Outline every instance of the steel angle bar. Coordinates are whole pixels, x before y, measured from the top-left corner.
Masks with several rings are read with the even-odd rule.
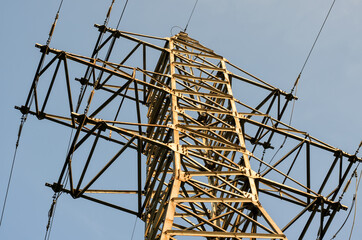
[[[220,118],[212,114],[207,114],[207,116],[208,116],[216,121],[208,125],[212,125],[221,124],[227,128],[234,128],[235,126],[228,123],[223,119]],[[179,115],[181,115],[185,117],[193,122],[197,124],[200,124],[200,122],[196,120],[191,116],[187,114],[184,112],[179,112]]]
[[[245,198],[247,194],[245,192],[241,192],[242,195],[224,189],[204,182],[193,179],[190,179],[186,182],[193,182],[191,183],[196,184],[204,186],[210,189],[212,189],[218,191],[223,192],[230,195],[231,196],[233,196],[237,198]]]
[[[177,126],[176,125],[175,129],[181,132],[198,143],[202,144],[203,143],[198,140],[197,141],[197,137],[209,140],[210,141],[214,141],[219,143],[222,144],[233,147],[239,147],[238,145],[225,139],[220,138],[211,136],[210,134],[204,133],[200,131],[197,131],[187,127]],[[217,134],[212,131],[208,131],[208,132],[217,136]]]
[[[72,124],[68,124],[65,122],[59,121],[61,120],[68,121],[66,122],[71,122],[71,118],[70,118],[44,113],[44,117],[43,119],[49,120],[49,121],[57,123],[57,124],[65,126],[71,128],[75,128]],[[125,145],[126,143],[119,141],[115,139],[111,138],[102,135],[99,137],[108,141],[122,145]],[[83,129],[82,127],[81,131],[87,133],[91,130],[84,128]],[[36,113],[32,111],[29,111],[29,114],[36,116]],[[135,149],[137,149],[132,146],[129,147]],[[16,107],[16,109],[19,109],[19,107]],[[92,135],[95,135],[93,132]],[[91,124],[94,125],[96,124]]]
[[[40,111],[41,115],[44,111],[46,106],[51,92],[59,69],[61,62],[61,60],[59,59],[54,72],[53,75],[52,79],[45,97],[43,105]]]
[[[190,64],[194,65],[199,66],[202,68],[204,67],[208,68],[209,67],[218,68],[220,67],[214,64],[209,61],[206,60],[206,58],[200,58],[196,56],[195,59],[193,59],[189,57],[184,56],[180,54],[175,54],[175,58],[176,58],[182,61],[182,63]],[[170,51],[173,53],[174,53],[174,50],[178,51],[175,49]],[[197,61],[198,60],[200,61]]]
[[[108,92],[112,94],[115,94],[117,91],[111,89],[111,88],[118,89],[120,88],[120,86],[110,85],[103,85],[105,86],[101,86],[96,90],[105,90],[103,91]],[[119,93],[118,96],[126,98],[133,101],[137,101],[136,100],[135,98],[130,96],[127,94]],[[87,85],[94,87],[95,85],[91,83],[87,83]],[[133,90],[130,88],[128,88],[128,90]],[[144,104],[146,103],[142,101],[142,104]]]
[[[231,176],[237,176],[235,175],[227,175],[226,179],[222,178],[220,175],[216,175],[215,178],[219,180],[219,181],[223,183],[218,185],[214,184],[214,185],[218,187],[225,187],[226,189],[226,185],[228,186],[230,191],[234,190],[234,191],[245,195],[245,192],[238,188],[232,184],[234,182],[239,180],[232,180],[227,178]]]
[[[129,142],[120,149],[117,153],[102,169],[82,190],[81,189],[77,195],[77,197],[82,196],[84,192],[88,190],[91,185],[109,168],[118,158],[128,147],[135,139],[135,137],[132,137]]]
[[[328,151],[334,153],[338,151],[339,151],[339,149],[331,147],[330,146],[319,143],[313,139],[305,140],[304,138],[280,129],[279,128],[275,128],[272,126],[265,125],[253,120],[245,118],[241,118],[243,119],[247,122],[257,126],[262,126],[275,132],[280,134],[291,138],[296,140],[303,141],[303,140],[308,141],[311,145]],[[348,157],[355,156],[344,152],[343,152],[343,155]],[[356,158],[360,161],[362,161],[362,159],[360,158]]]
[[[230,208],[230,209],[238,214],[242,215],[245,218],[259,226],[261,228],[270,233],[276,233],[262,224],[238,210],[234,208],[230,205],[225,202],[222,202],[222,204],[223,204]],[[181,205],[177,205],[178,208],[181,209],[197,218],[209,225],[213,226],[215,224],[211,223],[211,220],[205,220],[205,219],[200,217],[196,214],[187,209]],[[216,227],[219,229],[222,229],[223,232],[226,232],[226,230],[220,227]],[[204,236],[206,235],[202,235],[200,236]]]
[[[138,43],[142,43],[142,44],[154,49],[162,51],[168,51],[168,49],[164,48],[158,46],[147,42],[131,36],[129,35],[139,36],[149,38],[157,39],[162,40],[167,42],[169,40],[166,38],[159,38],[146,35],[139,34],[127,32],[122,31],[113,29],[111,28],[106,28],[107,31],[112,33],[116,33],[116,31],[119,35],[119,36],[124,38]]]
[[[262,83],[267,86],[268,86],[273,89],[275,89],[277,88],[273,86],[264,81],[257,77],[253,75],[242,69],[231,63],[227,60],[225,58],[224,62],[225,60],[225,63],[231,66],[244,73],[245,74],[246,74]],[[283,92],[282,90],[281,92]]]
[[[288,178],[295,183],[306,190],[305,191],[309,190],[312,193],[305,192],[300,190],[278,182],[268,179],[261,177],[256,177],[259,181],[269,186],[275,186],[279,188],[284,189],[286,190],[302,196],[307,197],[315,198],[321,196],[314,192],[313,190],[309,189],[305,186],[297,181],[289,177]]]
[[[296,196],[292,195],[292,194],[282,190],[283,189],[274,186],[263,183],[264,184],[272,189],[258,189],[271,196],[282,199],[301,206],[305,206],[309,204],[308,199],[311,199],[311,197],[307,196],[301,196],[307,198],[307,200],[306,202]],[[271,193],[271,192],[275,192],[280,194],[279,195]],[[320,196],[315,196],[314,199],[319,197]],[[308,194],[308,191],[307,192]]]
[[[40,75],[39,74],[41,70],[44,63],[47,52],[48,47],[46,46],[45,46],[41,48],[41,50],[42,54],[40,59],[38,65],[35,75],[32,82],[31,87],[28,94],[25,105],[24,104],[25,108],[30,108],[29,103],[30,105],[32,97],[33,93],[35,95],[35,92],[34,92],[38,83]],[[35,97],[37,96],[33,96]]]
[[[70,114],[75,111],[73,109],[72,97],[70,83],[70,81],[68,67],[66,55],[64,54],[63,64],[64,64],[65,75],[67,90],[69,104],[70,110]],[[73,119],[72,118],[72,123],[74,127],[75,125],[75,123]]]
[[[244,148],[240,146],[215,146],[191,145],[182,145],[182,148],[187,150],[192,149],[196,149],[211,150],[232,151],[234,151],[245,152],[245,148]]]
[[[219,220],[221,221],[225,220],[223,218],[227,217],[227,216],[235,213],[233,211],[229,211],[222,214],[218,215],[214,217],[208,217],[208,220],[211,221]],[[199,224],[194,224],[193,226],[183,229],[186,230],[192,230],[196,228],[200,230],[200,226],[201,227],[207,223],[199,221]],[[198,216],[203,216],[207,215],[205,213],[203,214],[198,213],[197,212]],[[192,217],[192,215],[185,213],[186,217]],[[223,229],[226,229],[225,226],[222,226]],[[232,224],[228,224],[231,226],[232,226]],[[206,229],[202,230],[205,231],[206,231]]]
[[[127,80],[132,80],[142,85],[144,85],[150,88],[158,90],[164,92],[169,93],[165,89],[143,81],[136,78],[133,78],[127,74],[123,74],[119,72],[108,69],[96,64],[97,63],[91,63],[87,61],[82,59],[83,56],[76,55],[72,54],[66,53],[67,57],[67,59],[74,61],[87,66],[91,66],[95,68],[96,69],[112,74],[118,77],[123,78]],[[49,49],[49,52],[54,53],[58,53],[62,51],[54,49],[53,49]],[[75,56],[79,56],[80,57],[75,57]]]
[[[229,95],[224,93],[225,94],[215,93],[206,93],[194,91],[190,92],[189,90],[175,90],[173,91],[177,94],[191,95],[195,95],[209,98],[229,99],[233,99],[233,96]]]
[[[315,205],[318,199],[317,198],[315,199],[310,203],[299,213],[286,225],[282,228],[283,233],[285,231],[301,217],[305,213],[314,205]]]
[[[179,50],[182,49],[186,49],[178,45],[177,47],[181,48],[180,49],[171,49],[171,52],[178,56],[182,54],[195,56],[196,57],[203,60],[202,58],[209,58],[219,60],[223,59],[223,57],[219,55],[209,54],[200,52],[192,52],[183,50]]]
[[[86,195],[87,193],[92,194],[138,194],[138,191],[136,190],[107,190],[93,189],[89,189],[84,192]],[[145,191],[143,191],[140,193],[144,195]]]
[[[221,203],[224,205],[228,208],[234,211],[238,214],[242,215],[243,217],[254,223],[260,227],[268,232],[273,233],[275,232],[271,230],[263,225],[252,218],[248,216],[234,207],[229,204],[225,203]],[[215,196],[204,189],[203,188],[199,188],[191,182],[189,181],[188,183],[195,186],[197,188],[202,192],[210,197],[215,197]]]
[[[63,53],[59,53],[57,54],[48,62],[46,66],[41,69],[41,70],[38,74],[39,78],[44,72],[46,72],[51,65],[56,61],[54,60],[60,59],[60,57],[62,54]]]
[[[168,41],[168,38],[164,38],[148,35],[136,33],[124,31],[120,30],[107,27],[106,26],[105,30],[112,33],[114,32],[118,32],[123,34],[130,35],[138,36],[148,38],[155,39],[159,40]],[[98,28],[101,28],[105,26],[103,25],[95,24],[94,26]]]
[[[210,54],[214,54],[214,51],[201,45],[202,44],[197,44],[197,45],[189,43],[185,41],[181,41],[173,37],[173,38],[170,39],[176,43],[175,45],[179,47],[181,46],[185,46],[190,48],[193,49],[197,50],[201,52],[206,52]],[[215,56],[217,56],[216,53]]]
[[[227,232],[226,230],[211,222],[210,220],[203,218],[197,214],[191,211],[179,204],[177,204],[176,207],[181,210],[191,215],[195,218],[202,222],[203,222],[208,225],[214,228],[214,229],[218,229],[218,230],[223,232]],[[170,230],[168,230],[167,232],[168,234]],[[183,231],[182,229],[181,231]]]
[[[306,187],[304,187],[306,190],[306,192],[304,192],[298,189],[270,180],[263,178],[264,179],[260,179],[260,181],[268,186],[272,187],[275,189],[283,189],[290,192],[303,196],[307,198],[316,199],[323,198],[324,203],[329,205],[331,206],[337,203],[332,199],[330,199],[323,197],[320,195],[311,190]],[[343,205],[341,205],[342,208],[347,209],[347,207]],[[309,193],[308,191],[309,189]]]
[[[229,110],[228,108],[223,106],[224,105],[219,104],[209,97],[208,96],[204,96],[204,98],[206,101],[207,102],[203,102],[199,99],[196,99],[182,95],[178,94],[178,98],[184,101],[184,103],[179,102],[179,105],[183,105],[187,107],[188,106],[192,106],[196,109],[208,109],[225,110],[225,111]],[[192,92],[188,94],[191,96],[195,96],[194,95],[198,96],[201,94],[193,94]],[[217,99],[221,99],[222,100],[227,99],[222,97],[217,97]]]
[[[81,195],[80,198],[84,198],[84,199],[92,201],[109,207],[122,211],[132,214],[137,216],[137,212],[131,210],[126,208],[124,208],[120,206],[112,204],[108,202],[103,201],[92,197],[90,197],[86,195]],[[61,191],[67,193],[67,194],[71,194],[71,191],[66,189],[62,188]],[[53,185],[52,184],[46,183],[46,186],[52,188]]]
[[[232,77],[242,81],[256,86],[270,91],[275,91],[275,88],[271,86],[265,85],[262,84],[249,79],[245,78],[241,76],[239,76],[233,73],[229,72],[229,75]],[[288,96],[288,94],[284,93],[285,96]]]
[[[117,66],[113,69],[116,70],[120,70],[120,69],[123,65],[133,54],[138,48],[141,44],[142,43],[138,43],[130,52],[120,63],[121,64],[117,64]],[[110,74],[109,75],[109,76],[105,78],[105,79],[100,85],[101,87],[105,85],[111,78],[114,75]],[[122,72],[124,73],[123,70]]]
[[[190,83],[191,83],[195,82],[190,80],[190,79],[200,81],[198,82],[205,83],[209,83],[207,82],[214,83],[218,83],[223,84],[227,83],[226,81],[216,77],[216,76],[211,77],[213,78],[208,78],[200,77],[192,75],[174,74],[173,76],[178,79],[185,81],[190,81]]]
[[[212,171],[206,167],[205,166],[194,159],[190,157],[191,153],[189,152],[188,156],[184,156],[185,160],[183,160],[189,162],[191,166],[192,166],[196,169],[203,169],[208,171]],[[209,160],[208,158],[205,158],[201,156],[200,159],[203,159],[204,161],[208,161],[219,165],[224,167],[233,171],[237,171],[239,170],[238,166],[231,166],[232,163],[229,165],[223,162],[217,161],[212,160],[214,159]],[[193,156],[198,157],[196,154]]]
[[[171,230],[167,231],[167,234],[174,236],[190,236],[211,237],[232,238],[236,238],[265,239],[287,239],[285,235],[283,234],[276,234],[256,233],[241,233],[225,232],[221,232],[217,231],[211,232],[188,230],[187,231],[181,230]]]
[[[161,81],[158,80],[158,79],[151,75],[150,74],[149,72],[143,70],[143,69],[138,68],[136,69],[144,74],[144,76],[146,76],[150,77],[153,81],[158,82],[156,83],[162,86],[162,87],[166,89],[170,89],[170,87],[166,84],[165,84]],[[169,77],[167,78],[171,77],[169,75],[165,75],[165,77]],[[158,76],[158,74],[155,75]],[[170,91],[171,93],[171,90]]]
[[[295,198],[287,198],[291,195],[286,194],[287,193],[281,191],[282,194],[276,194],[272,192],[276,192],[277,191],[273,191],[266,189],[258,189],[259,193],[263,193],[270,196],[284,201],[289,202],[295,205],[304,207],[308,205],[308,203],[304,202],[299,199]],[[284,196],[285,193],[286,196]],[[288,197],[286,197],[287,195]],[[294,200],[295,199],[297,200]]]
[[[98,39],[93,52],[92,54],[92,58],[98,53],[99,53],[100,50],[114,37],[113,35],[109,35],[103,42],[103,43],[99,45],[101,39],[102,31]]]
[[[213,78],[217,77],[212,74],[215,70],[217,68],[212,69],[208,68],[197,67],[193,67],[200,71],[200,73],[202,73],[208,76]],[[176,64],[179,62],[174,62],[173,65],[176,68],[181,72],[183,72],[188,75],[193,76],[194,76],[194,74],[187,72],[184,67],[186,66],[181,64]],[[209,70],[213,70],[212,71],[211,73],[205,70],[205,69]],[[223,81],[222,84],[228,83],[227,82],[227,81]],[[193,68],[189,66],[189,70],[192,70]],[[178,75],[180,75],[179,73]]]
[[[104,101],[102,105],[97,108],[91,115],[90,113],[90,118],[92,118],[96,115],[113,100],[124,90],[133,82],[133,78],[132,80],[130,79],[118,90],[110,97],[105,101]]]
[[[187,174],[188,175],[192,177],[195,176],[232,176],[250,176],[250,174],[248,174],[246,169],[239,171],[210,171],[212,170],[206,171],[188,171]]]
[[[316,208],[315,206],[315,208],[312,211],[312,212],[309,217],[300,235],[298,239],[303,239],[305,234],[310,226],[312,222],[312,220],[313,220],[318,208],[318,204]],[[318,203],[318,202],[316,203],[317,205]]]
[[[341,156],[340,157],[337,153],[335,157],[335,158],[329,169],[327,174],[324,179],[323,182],[320,187],[318,191],[318,194],[321,194],[332,173],[336,165],[336,164],[340,158]]]
[[[252,203],[253,201],[249,198],[207,198],[197,197],[199,198],[193,197],[181,197],[177,198],[173,198],[170,200],[179,203],[199,202],[221,203],[235,202],[242,203]]]
[[[225,156],[217,151],[211,150],[212,152],[213,153],[219,157],[224,160],[224,161],[216,161],[215,160],[204,156],[199,154],[198,153],[191,150],[188,151],[189,155],[196,157],[203,160],[210,161],[214,161],[219,164],[220,163],[221,165],[225,161],[227,161],[227,162],[235,167],[235,169],[239,169],[238,170],[241,168],[240,165],[239,165],[235,163],[230,159]]]
[[[182,111],[196,111],[198,112],[212,114],[210,113],[223,114],[233,116],[233,113],[230,109],[229,111],[213,109],[206,109],[190,107],[180,107],[178,108]]]
[[[72,155],[75,150],[75,146],[80,135],[82,129],[85,123],[86,119],[87,118],[83,118],[83,119],[80,123],[75,134],[72,142],[70,146],[69,145],[69,150],[65,161],[59,177],[57,185],[58,184],[60,187],[61,185],[62,180],[67,168],[71,167],[71,163],[70,160]],[[72,191],[73,189],[73,184],[71,172],[71,169],[68,169],[70,175],[69,177],[71,188]],[[74,194],[73,191],[72,194]]]
[[[187,125],[189,124],[183,125],[179,124],[179,125],[175,127],[179,127],[184,129],[201,130],[206,131],[204,130],[212,131],[216,131],[231,132],[235,132],[235,127],[230,127],[232,128],[226,127],[216,127],[212,126],[198,125]],[[227,141],[226,139],[223,140]]]
[[[265,220],[268,224],[268,225],[272,227],[275,232],[281,235],[285,235],[283,233],[278,226],[272,219],[263,207],[262,207],[259,203],[257,207],[261,214],[264,218]]]
[[[76,189],[75,192],[79,192],[80,187],[83,181],[85,174],[86,173],[90,162],[94,152],[96,146],[101,132],[102,130],[98,128],[98,132],[93,143],[84,167],[80,177],[78,181],[78,184]]]

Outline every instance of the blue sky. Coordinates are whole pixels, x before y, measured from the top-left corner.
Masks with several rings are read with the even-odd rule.
[[[289,91],[301,68],[332,1],[320,0],[297,0],[293,1],[279,0],[230,0],[224,1],[200,0],[188,28],[188,34],[230,61],[277,87]],[[293,126],[350,153],[354,153],[362,137],[361,79],[362,65],[362,14],[362,2],[357,0],[337,1],[301,78],[293,120]],[[44,44],[60,0],[4,1],[0,11],[2,57],[0,61],[2,81],[0,100],[1,115],[0,122],[3,129],[1,136],[0,191],[0,203],[2,204],[14,149],[21,114],[12,107],[24,104],[40,55],[34,44],[39,43]],[[43,185],[56,180],[64,159],[70,131],[30,116],[23,131],[3,224],[0,229],[0,239],[40,239],[44,237],[47,215],[51,201],[52,191]],[[51,239],[130,239],[135,217],[86,201],[72,199],[68,196],[62,196],[58,206]],[[97,33],[93,27],[94,23],[102,24],[110,1],[80,0],[73,1],[65,0],[52,42],[51,47],[89,56]],[[193,0],[178,1],[154,0],[130,0],[120,26],[121,30],[163,37],[168,37],[173,26],[184,27],[194,4]],[[125,1],[116,1],[109,26],[115,27]],[[358,211],[356,226],[353,239],[358,239],[362,232],[359,227],[362,211]],[[142,239],[142,222],[138,220],[134,239]],[[348,239],[351,220],[337,238]],[[349,206],[354,184],[347,194],[345,204]],[[344,219],[345,213],[341,213],[340,218]],[[362,201],[358,200],[360,209]]]

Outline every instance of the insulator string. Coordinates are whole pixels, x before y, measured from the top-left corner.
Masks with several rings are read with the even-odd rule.
[[[60,4],[58,8],[58,10],[56,14],[55,18],[50,31],[49,34],[46,44],[48,46],[49,46],[54,32],[57,22],[59,18],[59,14],[63,4],[63,0],[61,0]]]

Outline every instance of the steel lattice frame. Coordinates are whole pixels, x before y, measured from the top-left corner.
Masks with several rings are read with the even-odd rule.
[[[347,209],[337,200],[354,163],[362,159],[344,152],[280,121],[289,103],[296,97],[270,85],[234,65],[182,32],[170,38],[160,38],[120,31],[95,24],[99,31],[99,36],[91,57],[86,57],[39,45],[42,55],[32,86],[24,106],[17,108],[24,114],[30,114],[75,129],[74,138],[57,182],[49,185],[56,192],[62,191],[68,193],[74,198],[84,198],[140,217],[145,223],[145,239],[178,239],[202,237],[210,239],[287,239],[287,230],[296,225],[303,227],[292,231],[299,233],[299,239],[303,239],[313,220],[320,216],[317,220],[319,239],[323,239],[336,213],[341,209]],[[137,190],[115,189],[91,189],[99,179],[129,149],[135,150],[137,154]],[[102,140],[117,144],[119,149],[97,174],[85,181],[97,143]],[[268,197],[300,207],[297,213],[292,213],[284,227],[279,227],[261,204]],[[322,182],[314,184],[311,174],[314,162],[311,148],[320,150],[331,155],[330,162]],[[49,111],[62,111],[58,109],[47,109],[57,81],[65,82],[64,93],[68,102],[66,111],[54,114]],[[137,209],[132,209],[97,198],[92,195],[101,194],[137,194]],[[240,101],[235,98],[232,91],[232,80],[256,89],[264,94],[253,98],[249,104],[250,97]],[[284,146],[289,149],[272,163],[264,157],[265,152],[275,150],[277,139],[288,139],[293,142]],[[76,177],[74,167],[74,154],[87,142],[91,142],[89,153]],[[120,63],[109,61],[115,53],[116,43],[121,39],[129,42],[130,49]],[[135,122],[122,121],[125,115],[117,116],[125,101],[135,102]],[[84,77],[73,81],[70,61],[76,68],[85,67]],[[303,175],[292,176],[292,171],[298,162],[303,166]],[[81,86],[79,98],[74,98],[76,84]],[[149,57],[149,51],[154,51],[159,61]],[[69,189],[62,185],[65,178],[69,178]],[[142,121],[144,112],[147,109],[147,121]],[[61,70],[65,76],[63,80],[58,80]],[[129,67],[125,63],[136,56]],[[306,217],[308,221],[297,221],[302,217]],[[105,51],[104,59],[97,58]],[[147,171],[143,180],[142,168]],[[117,114],[113,121],[108,117]],[[99,101],[94,100],[101,96]]]

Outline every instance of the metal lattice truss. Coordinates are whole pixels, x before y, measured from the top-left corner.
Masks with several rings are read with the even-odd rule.
[[[337,200],[353,164],[361,159],[333,147],[281,122],[282,117],[294,96],[278,89],[239,68],[182,32],[170,38],[159,38],[120,31],[97,25],[99,36],[91,58],[37,45],[43,53],[25,105],[19,108],[23,114],[30,114],[75,129],[73,139],[58,181],[48,185],[56,192],[62,191],[68,193],[74,198],[83,198],[136,215],[145,222],[145,239],[191,239],[198,237],[209,239],[287,239],[288,230],[299,233],[299,239],[303,238],[312,225],[317,227],[319,239],[323,238],[337,212],[341,209],[347,209]],[[127,150],[134,150],[137,173],[136,189],[110,189],[103,185],[95,189],[96,184],[114,163],[124,158]],[[97,173],[90,176],[89,170],[98,145],[102,141],[115,145],[116,153],[105,162]],[[137,200],[136,210],[125,206],[121,203],[113,203],[96,196],[109,194],[116,197],[122,194],[133,194]],[[313,182],[312,176],[314,165],[320,162],[321,155],[313,156],[315,150],[323,152],[325,172],[318,172],[324,175],[322,182]],[[75,155],[87,143],[89,147],[87,153],[76,159]],[[281,143],[284,151],[274,155],[276,145]],[[277,224],[274,219],[286,215],[284,223]],[[282,209],[289,206],[295,207],[296,211],[287,212]],[[232,90],[232,80],[234,90],[243,100],[236,100]],[[81,86],[79,98],[74,98],[77,86]],[[261,204],[266,204],[274,213],[273,217]],[[71,78],[85,70],[83,78]],[[69,189],[63,185],[65,179],[69,179]],[[117,50],[117,43],[123,41],[121,48]],[[78,169],[73,165],[78,161]],[[52,101],[57,103],[50,107]]]

